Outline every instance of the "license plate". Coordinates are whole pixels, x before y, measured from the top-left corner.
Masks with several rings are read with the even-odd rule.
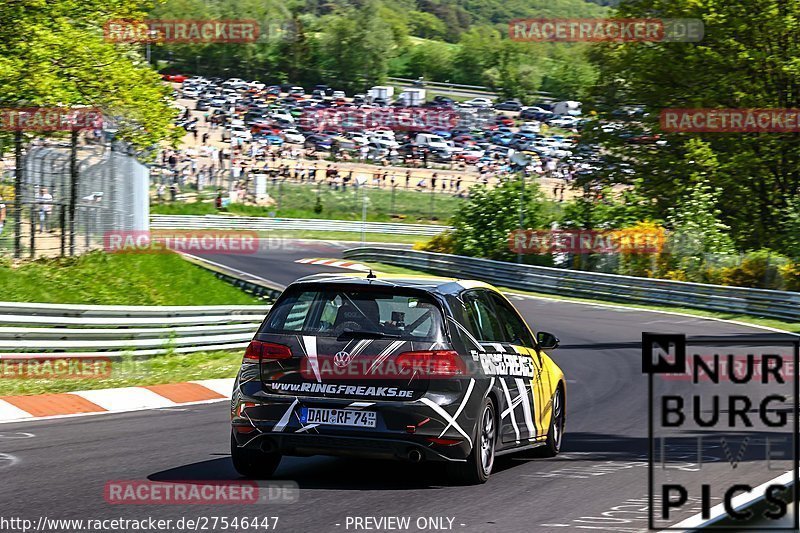
[[[372,428],[376,427],[376,412],[372,411],[351,410],[343,409],[309,408],[301,408],[300,413],[300,419],[302,424],[318,424],[359,427],[367,427]]]

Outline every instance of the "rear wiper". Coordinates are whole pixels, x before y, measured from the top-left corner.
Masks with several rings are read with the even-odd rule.
[[[346,330],[339,335],[339,339],[346,338],[356,338],[354,337],[373,338],[377,339],[380,338],[386,338],[399,339],[400,335],[385,333],[374,331],[350,330]]]

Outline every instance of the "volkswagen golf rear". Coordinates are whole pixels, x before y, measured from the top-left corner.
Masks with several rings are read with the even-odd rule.
[[[270,477],[283,455],[305,456],[320,454],[396,459],[413,462],[438,461],[448,463],[455,476],[469,482],[484,482],[491,470],[500,430],[499,387],[474,354],[486,350],[460,323],[452,308],[465,286],[451,280],[392,280],[320,275],[294,282],[279,298],[245,352],[232,399],[232,455],[235,468],[246,477]],[[534,378],[534,367],[517,356],[507,370]],[[521,444],[531,445],[530,434]],[[529,398],[533,390],[522,388]]]

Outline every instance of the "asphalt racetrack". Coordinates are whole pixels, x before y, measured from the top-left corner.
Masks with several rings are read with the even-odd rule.
[[[116,518],[170,518],[278,516],[276,531],[293,532],[356,531],[352,517],[410,517],[410,531],[533,532],[584,530],[630,532],[647,531],[647,379],[641,372],[641,332],[650,331],[708,335],[764,334],[764,330],[728,323],[678,315],[511,296],[512,301],[534,329],[554,332],[561,340],[561,347],[552,353],[567,377],[567,423],[562,455],[552,460],[513,456],[499,458],[489,482],[480,486],[452,486],[443,481],[443,471],[432,466],[322,457],[284,458],[275,477],[296,482],[300,489],[297,503],[265,506],[199,505],[111,505],[104,500],[104,484],[117,480],[195,481],[239,479],[229,459],[229,415],[227,402],[109,415],[26,422],[0,425],[0,503],[5,517],[77,519]],[[340,269],[294,263],[303,257],[339,257],[346,245],[332,244],[263,252],[260,256],[210,256],[206,258],[285,285],[304,275],[323,271],[346,272]],[[674,517],[676,522],[698,512],[690,507]],[[738,470],[738,479],[748,479],[748,464]],[[760,469],[753,469],[754,481],[767,481]],[[441,522],[426,519],[440,516]]]

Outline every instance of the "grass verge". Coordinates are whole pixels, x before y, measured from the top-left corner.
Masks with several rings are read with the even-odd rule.
[[[131,356],[111,361],[111,372],[102,377],[47,379],[0,379],[0,396],[43,394],[122,387],[164,384],[196,380],[234,377],[242,361],[242,351],[214,351],[183,354],[174,353],[143,359],[135,359]]]
[[[9,262],[0,263],[0,284],[3,288],[2,301],[78,304],[121,305],[245,305],[262,303],[257,299],[218,279],[211,272],[185,261],[176,254],[107,254],[103,252],[91,252],[75,258],[45,258],[13,265]]]
[[[280,186],[269,184],[268,193],[278,204],[271,206],[255,206],[239,204],[229,204],[227,213],[246,216],[270,216],[289,218],[349,220],[361,220],[363,204],[362,191],[367,199],[367,220],[377,222],[420,223],[446,224],[466,200],[447,194],[396,189],[392,201],[393,191],[380,189],[356,189],[351,187],[344,191],[310,185],[291,184],[287,183]],[[211,201],[187,203],[152,203],[151,214],[182,215],[219,214]],[[314,210],[318,195],[321,212]]]
[[[361,240],[361,233],[354,232],[332,231],[302,230],[297,230],[277,231],[271,230],[267,232],[259,232],[259,237],[263,239],[300,239],[338,241],[348,241],[352,242],[354,247],[360,246]],[[365,233],[365,239],[367,243],[388,243],[411,244],[427,241],[429,237],[421,236],[375,233]]]

